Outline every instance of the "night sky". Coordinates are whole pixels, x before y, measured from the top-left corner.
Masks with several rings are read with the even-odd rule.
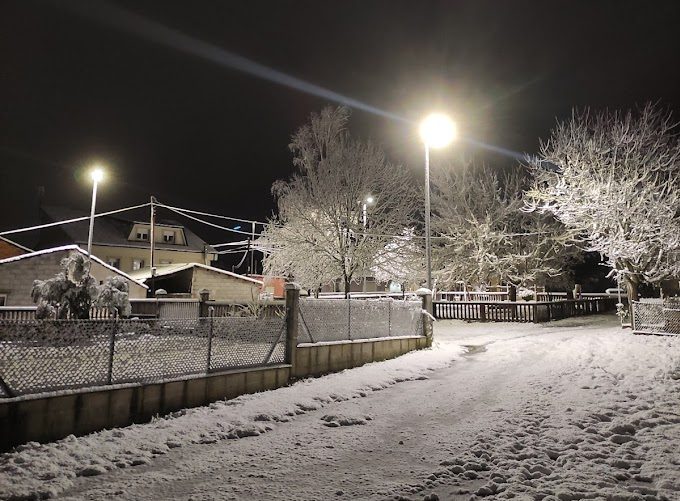
[[[680,120],[680,1],[569,1],[283,1],[113,1],[112,4],[200,40],[412,121],[435,108],[452,114],[464,136],[520,152],[534,152],[557,119],[568,117],[572,106],[629,107],[652,99],[670,107]],[[109,168],[109,178],[101,186],[98,206],[101,210],[146,202],[152,193],[163,202],[245,218],[265,219],[275,207],[269,191],[273,180],[288,177],[292,171],[289,137],[311,114],[328,104],[327,100],[254,77],[143,38],[78,12],[78,2],[0,1],[0,230],[16,227],[35,220],[37,186],[45,186],[45,202],[87,210],[92,186],[82,175],[86,166],[98,160]],[[420,175],[423,155],[414,127],[357,109],[353,112],[351,133],[380,142],[393,162],[404,164]],[[506,166],[511,159],[472,148],[463,141],[451,149],[478,154],[491,165]],[[191,225],[213,243],[229,238]],[[454,151],[437,153],[436,163]]]

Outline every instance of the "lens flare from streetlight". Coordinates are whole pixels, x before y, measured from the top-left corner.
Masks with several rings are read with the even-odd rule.
[[[441,113],[432,113],[421,122],[420,129],[420,135],[422,139],[428,147],[437,148],[445,147],[455,139],[457,134],[457,128],[455,123],[447,116]]]
[[[104,176],[104,172],[102,168],[100,167],[94,167],[90,173],[92,180],[96,183],[100,182],[103,178]]]

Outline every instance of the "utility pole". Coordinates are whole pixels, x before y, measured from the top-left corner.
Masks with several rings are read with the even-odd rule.
[[[154,264],[155,242],[155,205],[157,201],[153,195],[150,198],[150,264],[151,286],[151,293],[152,297],[155,297],[155,269]]]
[[[250,252],[251,248],[251,239],[250,237],[248,238],[247,253]],[[250,274],[250,269],[251,263],[248,263],[247,267],[246,265],[246,275]],[[251,255],[252,257],[252,254]]]
[[[255,236],[255,223],[253,220],[252,225],[251,239],[249,243],[250,253],[250,274],[255,274],[255,268],[254,247],[253,247]]]

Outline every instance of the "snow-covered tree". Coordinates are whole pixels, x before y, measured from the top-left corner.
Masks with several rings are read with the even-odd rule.
[[[417,193],[406,170],[388,162],[383,152],[373,144],[351,139],[347,131],[349,111],[344,107],[330,108],[311,115],[310,121],[294,134],[290,146],[297,171],[288,181],[275,181],[272,191],[278,202],[278,213],[257,244],[267,249],[264,261],[264,273],[291,276],[304,287],[316,289],[321,285],[340,279],[348,292],[350,282],[360,273],[371,268],[375,259],[383,254],[393,235],[399,235],[405,227],[409,227],[418,206]],[[373,197],[373,203],[367,207],[364,219],[363,205],[369,195]]]
[[[424,256],[423,242],[418,243],[415,239],[415,228],[404,229],[401,235],[395,237],[386,245],[384,250],[376,258],[372,269],[374,277],[378,282],[397,283],[403,286],[417,288],[424,279],[426,274]]]
[[[523,191],[527,178],[519,169],[500,175],[492,168],[464,162],[462,166],[450,166],[433,177],[434,204],[433,225],[436,236],[434,249],[435,273],[440,283],[450,286],[460,281],[482,288],[494,281],[526,286],[555,282],[558,277],[564,278],[570,270],[569,265],[580,253],[572,244],[568,230],[550,215],[523,213]]]
[[[671,115],[653,104],[636,111],[592,113],[588,110],[573,113],[571,120],[557,125],[548,141],[542,144],[539,156],[530,161],[536,181],[528,194],[528,209],[552,214],[568,227],[581,233],[585,249],[600,253],[627,286],[629,300],[638,299],[638,284],[645,282],[653,284],[680,274],[680,142]]]
[[[120,316],[129,316],[131,309],[129,300],[127,283],[121,277],[108,277],[101,287],[97,286],[95,279],[89,274],[89,264],[85,256],[79,253],[75,253],[63,259],[60,263],[62,270],[48,280],[34,280],[31,294],[33,301],[38,304],[36,312],[36,318],[41,319],[51,318],[64,319],[72,318],[79,319],[88,319],[90,315],[90,310],[93,305],[108,309],[112,313],[116,312]]]
[[[97,294],[97,286],[95,281],[90,275],[87,261],[83,255],[78,253],[64,258],[60,263],[62,270],[52,278],[45,280],[34,280],[31,295],[34,302],[39,304],[36,313],[36,318],[51,318],[64,319],[68,318],[85,319],[89,318],[91,305]]]

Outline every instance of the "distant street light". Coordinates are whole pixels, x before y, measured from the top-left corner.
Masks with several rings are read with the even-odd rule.
[[[374,202],[374,198],[370,195],[368,196],[367,196],[363,202],[362,209],[362,215],[363,227],[366,228],[367,226],[367,206],[373,204]]]
[[[426,250],[427,288],[432,290],[431,242],[430,217],[431,217],[430,202],[430,183],[429,152],[430,148],[443,148],[452,142],[455,138],[457,134],[457,128],[455,123],[446,115],[439,113],[433,113],[428,116],[421,122],[420,129],[420,135],[425,147],[425,216]]]
[[[362,219],[364,231],[364,237],[366,236],[365,231],[367,227],[367,206],[373,204],[375,200],[373,196],[369,195],[364,199],[362,206]],[[365,265],[364,266],[362,273],[363,276],[362,291],[366,293],[367,285],[367,277]]]
[[[103,179],[104,173],[102,168],[95,166],[92,170],[90,174],[93,182],[93,186],[91,208],[89,228],[88,239],[88,245],[87,249],[88,255],[88,273],[91,266],[91,252],[93,235],[94,219],[96,202],[97,188],[99,182]]]

